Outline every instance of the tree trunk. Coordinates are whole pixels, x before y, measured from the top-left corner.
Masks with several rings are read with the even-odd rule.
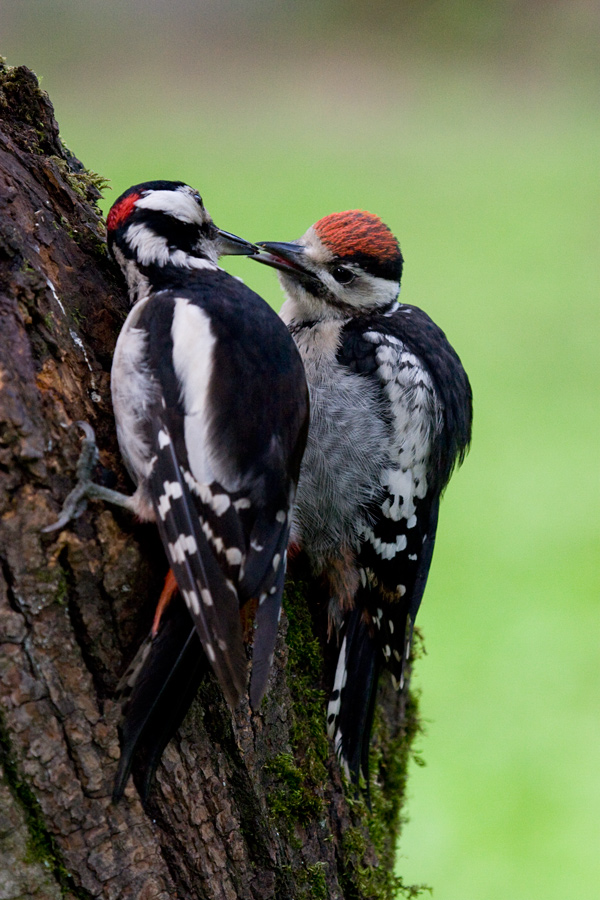
[[[0,898],[201,898],[205,900],[393,897],[401,886],[392,871],[409,744],[416,728],[416,713],[408,695],[382,688],[374,739],[372,810],[344,784],[324,731],[328,662],[320,642],[318,588],[306,581],[289,586],[268,694],[256,714],[245,701],[232,714],[212,677],[206,679],[180,730],[165,752],[145,809],[131,780],[120,804],[110,802],[118,755],[116,684],[149,627],[167,566],[155,528],[96,503],[60,533],[42,534],[41,529],[54,520],[74,481],[81,436],[75,422],[86,419],[96,430],[104,468],[116,474],[117,486],[130,491],[118,452],[110,402],[109,375],[113,347],[128,304],[106,254],[103,225],[96,203],[100,178],[86,171],[61,143],[51,104],[27,68],[10,69],[0,63],[0,826]]]

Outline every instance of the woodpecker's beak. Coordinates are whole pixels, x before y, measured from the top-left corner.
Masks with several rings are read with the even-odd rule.
[[[252,256],[252,259],[281,271],[313,278],[318,277],[305,267],[305,248],[295,243],[265,242],[257,242],[257,248],[260,254]]]
[[[218,244],[218,256],[235,255],[242,255],[251,256],[261,251],[259,247],[235,235],[219,229],[217,238]]]

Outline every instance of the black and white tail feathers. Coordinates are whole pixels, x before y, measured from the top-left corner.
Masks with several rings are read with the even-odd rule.
[[[185,611],[180,595],[176,594],[164,611],[157,634],[146,639],[121,680],[122,719],[119,727],[121,748],[121,753],[113,790],[113,801],[117,802],[123,794],[134,760],[140,777],[139,787],[142,799],[146,801],[155,771],[165,747],[180,725],[202,681],[210,667],[204,654],[194,625]]]
[[[431,504],[413,583],[409,585],[408,593],[392,602],[385,602],[377,586],[370,585],[365,574],[356,595],[354,608],[345,614],[339,634],[339,651],[334,683],[327,710],[328,734],[333,740],[336,754],[348,777],[358,785],[361,773],[368,787],[369,773],[369,748],[379,677],[384,669],[389,670],[393,688],[400,692],[404,689],[412,644],[414,624],[425,588],[434,550],[440,498],[436,498]]]
[[[340,645],[333,688],[329,700],[327,712],[328,735],[333,740],[335,752],[346,775],[353,783],[358,784],[362,774],[368,789],[370,740],[380,674],[384,666],[390,669],[393,683],[397,691],[404,687],[406,669],[410,655],[413,622],[405,608],[400,615],[394,610],[397,627],[403,629],[405,635],[404,650],[391,659],[384,651],[376,625],[367,623],[363,607],[358,605],[346,615],[339,633]]]
[[[348,778],[358,783],[360,771],[367,778],[369,743],[379,674],[381,667],[380,651],[363,618],[362,610],[356,608],[346,615],[340,634],[340,645],[333,689],[329,701],[327,713],[328,735],[333,741],[336,754]]]
[[[250,700],[253,708],[257,708],[266,689],[267,682],[272,663],[280,617],[285,577],[287,548],[289,537],[288,515],[282,510],[276,523],[267,521],[264,515],[259,517],[252,532],[246,570],[240,588],[245,597],[258,597],[258,605],[255,622],[256,626],[253,645],[250,690]],[[258,552],[255,547],[261,548]]]
[[[142,780],[142,797],[146,796],[164,748],[181,723],[203,677],[212,668],[230,705],[236,705],[246,687],[247,662],[240,619],[240,607],[254,596],[258,599],[250,692],[251,703],[256,709],[265,691],[277,635],[285,573],[286,551],[289,534],[289,514],[287,509],[263,510],[256,516],[245,496],[228,495],[215,481],[209,485],[197,483],[188,468],[185,453],[177,457],[165,407],[159,401],[152,417],[152,445],[155,451],[149,482],[158,528],[180,591],[162,614],[158,633],[145,641],[123,679],[125,699],[120,730],[122,752],[113,793],[115,801],[121,798],[135,757]]]
[[[220,668],[203,650],[194,613],[197,602],[187,603],[179,589],[162,613],[157,634],[147,637],[121,680],[122,717],[120,728],[121,756],[114,785],[113,799],[116,803],[123,794],[134,760],[142,799],[147,799],[154,774],[164,749],[179,727],[196,694],[199,685],[212,668],[218,678],[228,700],[232,701],[233,681],[225,691],[222,673],[229,677],[231,656],[224,647],[223,631],[216,631],[223,623],[201,617],[201,625],[212,637],[210,644],[219,651]],[[250,699],[256,709],[265,690],[272,661],[285,575],[285,552],[288,536],[287,516],[276,521],[283,526],[274,547],[259,544],[263,529],[259,521],[252,532],[255,547],[248,556],[252,563],[239,586],[240,602],[253,596],[258,596],[257,625],[255,629]],[[175,564],[170,550],[169,555],[179,585],[192,583],[195,571],[201,570],[200,577],[208,579],[215,571],[215,564],[208,548],[203,545],[201,558],[186,565]],[[164,535],[165,547],[169,547],[176,532],[175,516],[165,515]],[[245,685],[246,658],[240,634],[241,661],[239,679],[242,689]],[[212,612],[206,588],[193,587],[186,592],[193,590],[203,598],[203,607]],[[205,527],[213,541],[219,539],[213,520],[212,527]],[[264,522],[264,541],[275,531]],[[236,594],[235,621],[240,623]],[[172,502],[174,490],[170,481],[169,497]],[[266,568],[263,550],[270,554]],[[194,515],[190,514],[185,523],[194,523]],[[163,451],[169,446],[162,437]],[[201,540],[196,527],[193,532]]]

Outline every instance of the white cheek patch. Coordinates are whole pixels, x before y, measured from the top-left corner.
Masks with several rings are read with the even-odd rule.
[[[345,288],[337,283],[335,279],[331,278],[332,286],[330,290],[343,302],[354,307],[368,310],[388,306],[395,301],[399,293],[399,283],[391,280],[362,272],[352,283]]]
[[[169,259],[169,249],[167,239],[158,235],[145,225],[141,223],[129,226],[126,232],[126,239],[131,249],[134,253],[138,261],[142,265],[148,265],[152,263],[162,266],[166,264]]]
[[[137,297],[137,301],[148,297],[149,293],[149,281],[141,272],[135,261],[131,259],[127,259],[117,245],[113,245],[112,252],[126,279],[130,292],[130,298]]]

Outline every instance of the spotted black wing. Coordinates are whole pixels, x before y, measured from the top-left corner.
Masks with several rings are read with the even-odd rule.
[[[262,697],[274,644],[281,602],[290,506],[304,445],[307,414],[306,384],[301,359],[286,328],[262,299],[223,272],[206,275],[186,288],[158,293],[139,320],[148,332],[148,361],[161,392],[149,418],[151,444],[156,457],[148,481],[161,535],[182,595],[194,619],[202,645],[231,703],[236,701],[244,687],[246,666],[238,607],[255,596],[260,601],[255,638],[251,695],[254,704]]]
[[[242,640],[238,594],[235,586],[243,560],[243,536],[239,519],[230,498],[217,484],[201,485],[196,482],[183,459],[178,459],[163,407],[153,410],[152,423],[156,459],[148,480],[160,535],[182,596],[193,620],[205,653],[230,703],[235,706],[245,688],[247,662]]]
[[[437,326],[421,311],[411,307],[397,307],[393,314],[348,323],[338,357],[340,362],[378,387],[389,436],[388,463],[383,470],[377,498],[364,522],[358,558],[361,584],[355,599],[355,609],[346,615],[341,634],[342,643],[328,715],[330,732],[353,777],[368,770],[368,748],[379,672],[383,666],[390,669],[395,688],[402,689],[411,646],[414,623],[427,580],[434,547],[440,495],[457,457],[462,458],[470,437],[471,407],[470,387],[460,361]]]
[[[437,517],[431,515],[434,506],[437,510],[438,486],[430,476],[430,459],[442,422],[439,398],[429,372],[415,352],[388,327],[383,327],[380,317],[371,327],[349,333],[345,350],[348,358],[358,359],[363,375],[376,384],[381,396],[381,408],[388,430],[387,464],[382,470],[378,496],[362,529],[362,539],[357,561],[361,567],[362,597],[370,614],[385,663],[391,669],[396,685],[400,687],[415,616],[423,593],[432,553]]]

